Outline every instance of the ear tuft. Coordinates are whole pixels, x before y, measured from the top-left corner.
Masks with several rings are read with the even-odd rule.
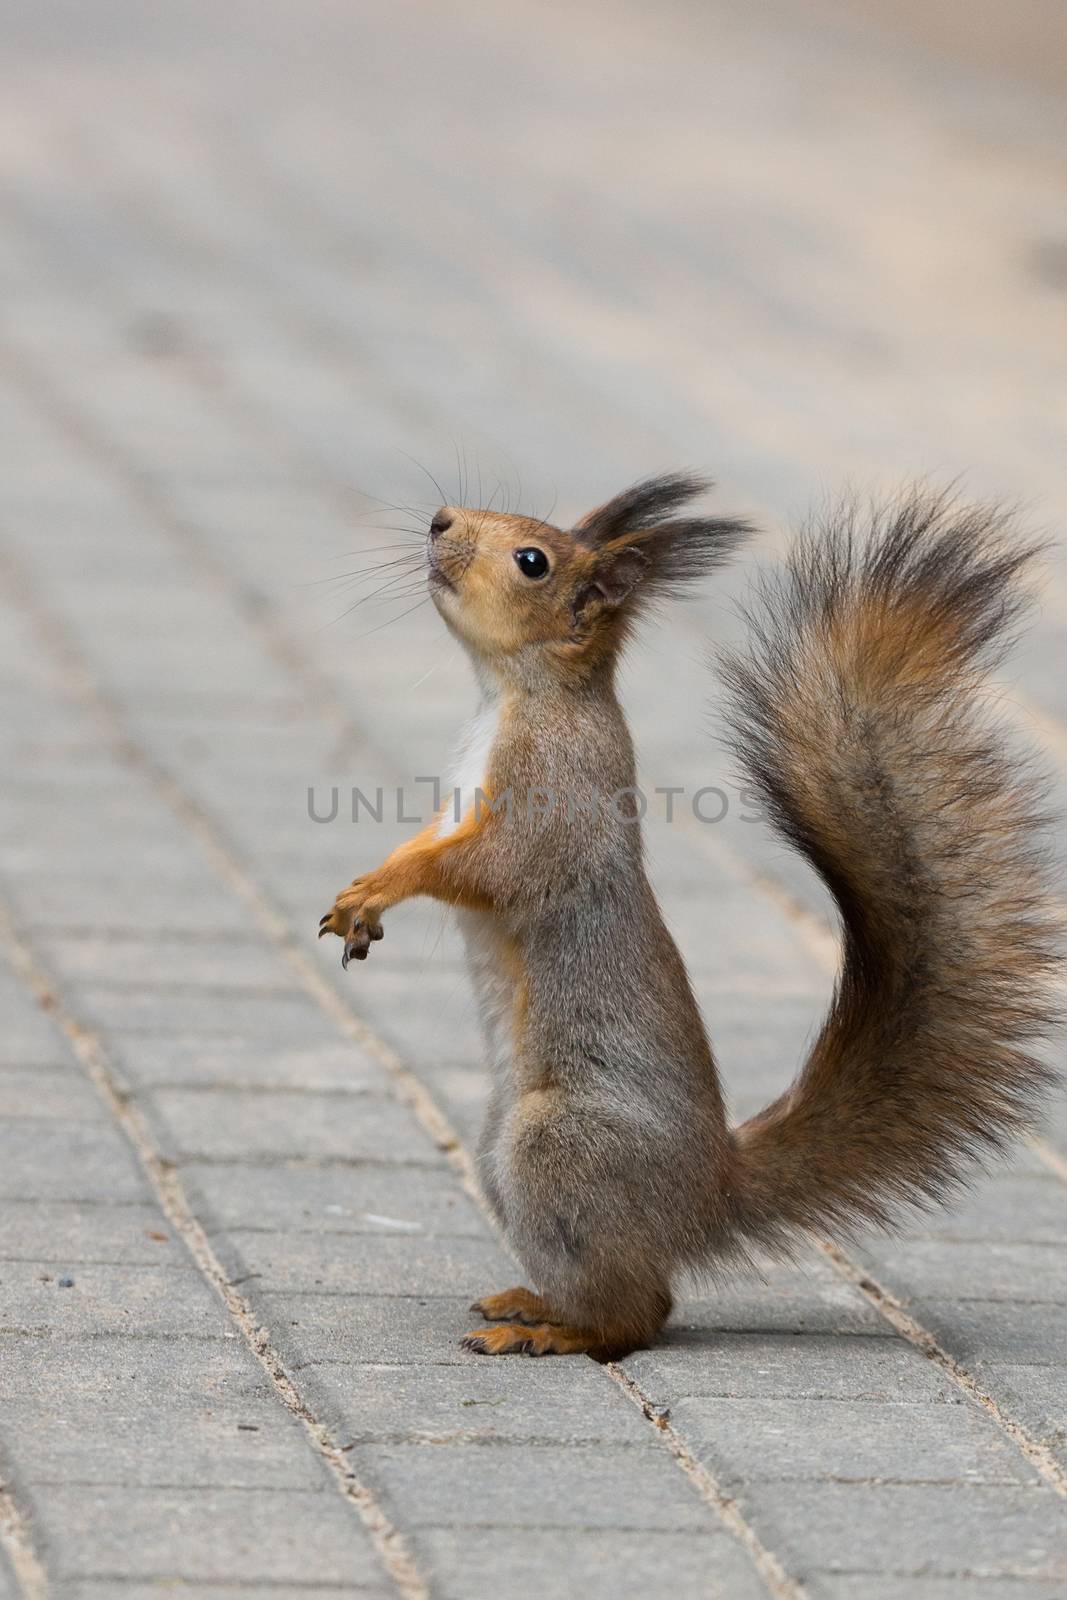
[[[584,517],[573,530],[577,539],[594,550],[594,566],[587,595],[599,591],[600,603],[613,608],[628,600],[634,605],[682,590],[686,585],[722,564],[755,529],[743,519],[673,516],[678,509],[711,487],[709,481],[694,474],[674,473],[642,480]]]
[[[711,481],[695,474],[668,473],[641,480],[588,514],[575,525],[574,533],[585,543],[595,545],[607,543],[628,533],[635,533],[669,516],[681,506],[712,489]]]

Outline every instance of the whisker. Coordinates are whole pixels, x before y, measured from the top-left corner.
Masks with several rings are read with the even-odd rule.
[[[399,557],[358,568],[342,573],[325,576],[317,580],[309,580],[299,586],[310,587],[344,583],[345,581],[377,576],[395,568],[401,568],[413,572],[422,567],[425,561],[422,552],[409,556]]]
[[[391,618],[362,634],[358,636],[355,642],[359,642],[382,628],[399,621],[430,601],[431,596],[427,594],[413,606],[402,612],[398,616]]]
[[[447,498],[436,478],[424,464],[408,452],[401,449],[399,453],[404,456],[423,472],[435,488],[439,498],[438,504],[442,506],[448,503]]]
[[[412,575],[405,572],[395,576],[369,593],[362,596],[347,609],[344,615],[348,615],[360,606],[368,603],[383,595],[388,595],[388,599],[406,598],[408,593],[413,593],[424,586],[424,580],[422,576],[415,582]],[[402,592],[389,594],[391,590],[396,590],[399,585]]]
[[[428,508],[435,508],[435,502],[418,502],[408,505],[392,502],[372,494],[365,490],[357,490],[363,498],[374,501],[379,505],[392,510],[408,512],[417,515],[421,514]]]

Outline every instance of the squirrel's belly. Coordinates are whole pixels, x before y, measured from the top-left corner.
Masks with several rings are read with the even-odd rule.
[[[460,909],[456,914],[457,924],[464,940],[469,974],[476,1001],[490,1065],[496,1070],[506,1071],[515,1057],[517,1019],[524,1010],[526,982],[517,945],[490,913]]]

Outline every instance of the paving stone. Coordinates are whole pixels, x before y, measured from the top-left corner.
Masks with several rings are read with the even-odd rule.
[[[756,1479],[832,1479],[836,1482],[887,1480],[908,1482],[985,1483],[1040,1482],[1037,1474],[1007,1437],[975,1406],[958,1394],[940,1402],[865,1402],[818,1399],[682,1397],[670,1407],[671,1422],[721,1481],[729,1485]]]
[[[441,1163],[441,1154],[407,1109],[378,1095],[304,1092],[168,1089],[154,1090],[148,1100],[163,1144],[174,1159],[281,1160],[294,1157],[323,1160],[401,1162],[423,1165]]]
[[[1067,1322],[1058,1306],[1030,1303],[1014,1304],[1006,1300],[998,1301],[932,1299],[915,1301],[908,1310],[934,1334],[944,1348],[969,1367],[989,1361],[1029,1363],[1054,1367],[1067,1366]]]
[[[225,1261],[234,1278],[255,1276],[262,1291],[419,1296],[465,1297],[470,1301],[516,1277],[516,1266],[492,1239],[429,1239],[411,1234],[318,1235],[235,1231],[227,1234],[221,1247]]]
[[[217,1586],[195,1580],[168,1579],[162,1582],[151,1580],[145,1583],[122,1581],[121,1600],[159,1600],[162,1594],[177,1600],[350,1600],[393,1600],[396,1588],[348,1581],[325,1584],[298,1582],[235,1583],[227,1582]],[[113,1578],[77,1580],[65,1585],[65,1595],[71,1600],[112,1600],[115,1590]]]
[[[102,1121],[106,1114],[94,1089],[76,1069],[12,1068],[0,1069],[0,1116],[12,1118]]]
[[[169,936],[164,929],[161,937],[83,938],[63,948],[59,959],[65,979],[81,985],[97,983],[136,988],[146,986],[157,992],[168,989],[255,990],[270,993],[293,987],[292,972],[279,956],[256,937],[217,939],[182,939]],[[113,816],[113,804],[109,798],[108,807]]]
[[[81,1485],[35,1490],[34,1502],[45,1540],[58,1554],[54,1570],[60,1583],[76,1577],[108,1579],[118,1587],[126,1580],[182,1578],[223,1585],[237,1572],[246,1583],[260,1579],[283,1584],[344,1584],[380,1588],[382,1574],[370,1542],[356,1516],[330,1486],[313,1493],[305,1490],[162,1489]],[[314,1539],[306,1538],[307,1527],[314,1526]]]
[[[68,1064],[69,1052],[61,1033],[52,1020],[36,1007],[6,973],[0,974],[0,1000],[9,1023],[0,1039],[0,1065],[24,1069],[38,1065],[46,1067]]]
[[[738,1505],[764,1541],[796,1571],[816,1567],[831,1571],[928,1576],[963,1574],[993,1578],[1019,1576],[1067,1581],[1067,1513],[1060,1498],[1047,1488],[951,1484],[893,1485],[825,1483],[791,1483],[787,1494],[771,1494],[755,1483],[739,1495]]]
[[[995,1395],[1007,1413],[1021,1423],[1037,1439],[1047,1446],[1062,1464],[1067,1465],[1067,1369],[1063,1366],[1029,1366],[985,1360],[980,1365],[980,1380],[983,1388]]]
[[[413,1541],[443,1600],[491,1600],[504,1588],[518,1592],[534,1590],[545,1600],[570,1600],[578,1593],[590,1600],[676,1600],[677,1595],[698,1595],[707,1600],[760,1600],[767,1592],[743,1549],[724,1532],[686,1533],[649,1531],[567,1529],[560,1561],[551,1559],[545,1532],[521,1528],[463,1527],[455,1529],[418,1529]]]
[[[315,1165],[294,1160],[258,1165],[243,1163],[188,1163],[182,1170],[187,1191],[196,1196],[197,1215],[212,1229],[262,1228],[269,1233],[286,1229],[324,1235],[422,1233],[431,1236],[486,1238],[487,1221],[458,1185],[451,1168],[345,1164]]]
[[[877,1277],[899,1293],[922,1300],[943,1296],[989,1301],[1004,1300],[1016,1303],[1025,1300],[1062,1305],[1067,1302],[1067,1243],[1037,1244],[910,1239],[863,1248],[858,1254]]]
[[[303,1045],[266,1040],[252,1041],[236,1035],[220,1038],[181,1034],[162,1037],[131,1035],[109,1040],[109,1051],[130,1082],[146,1085],[233,1088],[238,1089],[287,1088],[313,1090],[346,1090],[353,1093],[383,1087],[383,1068],[347,1041]]]
[[[70,1264],[87,1262],[187,1267],[188,1258],[184,1245],[156,1206],[148,1204],[122,1204],[6,1199],[0,1210],[0,1259]]]
[[[148,1186],[126,1142],[112,1127],[94,1122],[13,1119],[0,1125],[0,1197],[123,1202],[139,1201],[148,1197]]]
[[[322,1362],[357,1363],[375,1362],[467,1364],[485,1359],[460,1351],[459,1341],[474,1325],[467,1296],[452,1300],[411,1296],[354,1296],[260,1292],[253,1280],[245,1290],[265,1324],[271,1328],[272,1341],[290,1366]]]
[[[130,1332],[141,1334],[200,1334],[219,1326],[221,1302],[193,1267],[111,1266],[83,1264],[66,1272],[58,1268],[41,1268],[25,1262],[0,1262],[0,1332],[41,1330],[70,1336]],[[73,1280],[61,1286],[61,1279]]]
[[[20,1479],[34,1483],[261,1489],[321,1489],[326,1481],[323,1467],[310,1448],[302,1424],[285,1412],[258,1362],[240,1341],[175,1340],[71,1337],[59,1332],[51,1338],[27,1341],[11,1335],[0,1338],[5,1431],[16,1440]]]
[[[806,1575],[806,1588],[813,1600],[853,1600],[860,1587],[866,1600],[1060,1600],[1061,1587],[1058,1581],[1027,1578],[935,1578],[911,1575],[900,1578],[884,1578],[869,1573],[837,1575],[814,1572]]]
[[[990,1241],[1007,1244],[1062,1245],[1067,1229],[1067,1187],[1045,1168],[1011,1175],[999,1175],[994,1181],[982,1183],[974,1193],[964,1197],[948,1211],[932,1213],[924,1222],[922,1233],[927,1238],[968,1243]]]
[[[81,1020],[105,1033],[146,1034],[153,1036],[178,1034],[288,1041],[311,1048],[320,1040],[325,1045],[333,1045],[337,1038],[309,998],[297,992],[257,995],[229,994],[193,987],[185,990],[86,986],[75,989],[73,1003]]]
[[[369,970],[343,976],[313,931],[330,893],[407,831],[315,825],[306,816],[306,784],[377,781],[438,767],[472,691],[428,606],[373,635],[338,586],[311,587],[340,554],[400,537],[360,526],[361,486],[399,503],[435,494],[396,446],[451,472],[452,439],[481,466],[519,440],[527,504],[568,516],[639,473],[676,461],[713,461],[726,481],[718,499],[771,523],[825,480],[885,481],[923,469],[935,437],[946,475],[975,463],[976,486],[1037,503],[1052,526],[1067,510],[1055,429],[1061,375],[1047,331],[1058,307],[1062,58],[1036,14],[951,18],[944,4],[810,13],[787,0],[772,16],[671,1],[653,29],[639,7],[571,4],[557,51],[558,16],[480,1],[374,22],[374,69],[351,88],[368,21],[359,9],[279,0],[266,30],[189,5],[153,10],[118,0],[103,11],[67,7],[61,48],[31,7],[14,20],[0,177],[10,197],[0,261],[13,312],[0,378],[6,480],[3,538],[147,752],[201,807],[344,999],[405,1057],[467,1139],[475,1136],[487,1092],[469,997],[437,909],[399,909]],[[11,605],[0,604],[0,846],[15,911],[76,1009],[99,1022],[167,1157],[200,1156],[177,1173],[226,1261],[262,1270],[242,1286],[300,1384],[384,1493],[436,1596],[705,1595],[744,1600],[765,1588],[639,1413],[591,1362],[486,1362],[460,1352],[469,1272],[493,1257],[485,1227],[375,1064],[339,1039],[181,820],[82,707],[82,678]],[[58,1600],[393,1594],[337,1492],[309,1493],[287,1413],[243,1380],[251,1357],[176,1239],[152,1240],[150,1197],[124,1142],[74,1080],[66,1043],[15,986],[0,985],[0,1198],[0,1247],[27,1253],[17,1282],[0,1263],[0,1307],[37,1317],[1,1378],[16,1488],[32,1487]],[[1003,1436],[818,1256],[809,1268],[682,1293],[666,1342],[625,1364],[695,1448],[744,1481],[741,1509],[814,1600],[1046,1600],[1065,1591],[1061,1501],[1019,1484],[964,1481],[1007,1460]],[[648,851],[721,1057],[736,1117],[749,1115],[787,1084],[830,990],[825,896],[806,867],[734,812],[720,825],[653,828]],[[1030,1154],[952,1216],[930,1218],[902,1248],[870,1244],[865,1259],[1018,1419],[1058,1450],[1065,1377],[1061,1246],[1067,1192]],[[740,633],[729,611],[747,576],[742,563],[636,643],[622,680],[647,780],[723,783],[729,763],[705,735],[706,645]],[[1053,555],[1042,614],[1012,674],[1043,708],[1061,799],[1065,561]],[[949,1473],[948,1484],[841,1483],[839,1469]],[[235,1441],[229,1426],[244,1404],[261,1406],[262,1433]],[[75,1262],[70,1291],[46,1282],[55,1250]],[[765,1476],[786,1450],[800,1475],[784,1485]],[[419,1295],[348,1293],[410,1279]],[[89,1476],[61,1489],[37,1468]],[[1067,1150],[1062,1106],[1047,1137]]]
[[[781,1399],[830,1399],[864,1401],[912,1401],[953,1398],[958,1391],[948,1378],[904,1341],[895,1337],[831,1335],[764,1333],[720,1334],[702,1354],[690,1343],[663,1343],[625,1358],[625,1369],[660,1407],[690,1396]]]
[[[735,1275],[709,1296],[698,1288],[679,1295],[677,1308],[666,1330],[666,1341],[671,1347],[702,1348],[713,1346],[717,1335],[739,1333],[789,1333],[804,1335],[886,1333],[886,1322],[861,1294],[844,1281],[821,1256],[805,1255],[801,1264],[768,1263],[758,1275]]]
[[[346,1442],[425,1440],[455,1442],[610,1443],[617,1447],[648,1448],[652,1443],[646,1421],[617,1386],[587,1364],[530,1362],[494,1372],[492,1363],[464,1364],[458,1365],[332,1365],[301,1369],[301,1385],[313,1399],[316,1412]]]
[[[78,904],[70,906],[68,880],[44,878],[38,875],[27,881],[11,880],[8,886],[23,925],[34,932],[45,955],[60,925],[69,939],[85,931],[95,936],[105,933],[132,935],[159,925],[161,897],[166,899],[165,926],[168,932],[210,933],[218,936],[232,931],[243,935],[247,919],[241,907],[209,880],[175,879],[170,893],[150,878],[125,878],[114,873],[90,877],[87,872],[78,872]]]
[[[415,1444],[357,1448],[350,1452],[354,1467],[375,1486],[384,1506],[411,1526],[451,1527],[469,1522],[481,1526],[571,1529],[694,1531],[715,1526],[714,1516],[694,1493],[677,1494],[677,1469],[664,1452],[653,1448],[621,1451],[610,1447],[580,1445],[440,1444],[424,1447]]]

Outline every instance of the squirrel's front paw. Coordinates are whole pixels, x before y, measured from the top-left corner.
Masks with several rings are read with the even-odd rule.
[[[381,939],[384,933],[380,920],[381,902],[368,892],[365,880],[359,879],[337,896],[334,907],[320,919],[319,938],[332,932],[344,940],[342,967],[347,969],[350,959],[365,960],[371,943]]]

